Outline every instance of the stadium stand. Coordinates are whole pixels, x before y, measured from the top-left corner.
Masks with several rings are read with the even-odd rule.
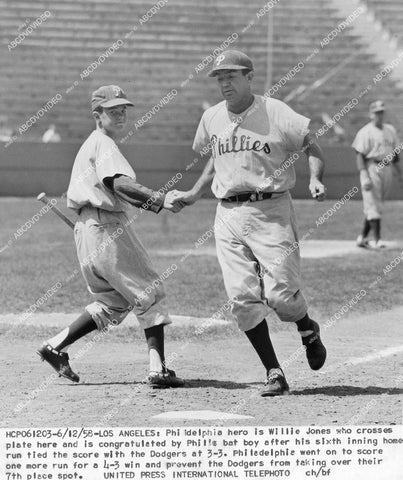
[[[381,22],[383,28],[389,31],[393,37],[397,40],[401,47],[403,46],[403,25],[402,21],[403,17],[403,2],[400,0],[382,0],[381,2],[377,0],[365,0],[364,2],[373,13],[379,22]]]
[[[63,141],[81,141],[93,128],[89,107],[89,97],[92,90],[101,84],[120,84],[134,100],[136,107],[133,117],[133,135],[127,138],[128,143],[152,143],[157,144],[190,143],[203,110],[203,102],[215,103],[220,97],[214,80],[205,78],[210,65],[197,72],[196,67],[231,35],[237,40],[230,47],[242,49],[253,58],[256,70],[255,91],[263,94],[268,87],[265,83],[268,59],[268,15],[273,15],[272,84],[278,82],[296,65],[303,63],[303,67],[293,78],[289,78],[274,96],[282,100],[301,86],[309,87],[355,53],[353,58],[323,84],[304,97],[294,97],[289,104],[311,118],[314,132],[323,126],[323,111],[332,118],[353,98],[360,100],[351,112],[340,119],[340,125],[347,134],[343,141],[347,144],[367,119],[368,104],[374,99],[381,98],[389,108],[390,119],[401,131],[403,93],[388,76],[375,84],[373,78],[382,68],[366,51],[365,46],[347,28],[326,45],[321,46],[322,39],[343,20],[325,0],[294,0],[280,1],[267,13],[261,10],[265,5],[265,1],[220,0],[199,2],[195,0],[144,1],[140,0],[110,0],[40,1],[14,0],[0,3],[2,10],[0,21],[2,76],[0,94],[0,110],[7,114],[11,126],[16,130],[38,111],[51,98],[60,93],[62,99],[22,135],[18,135],[18,141],[39,139],[50,123],[56,124]],[[403,7],[399,0],[382,2],[382,9],[375,0],[367,0],[387,22],[392,15],[391,28],[402,29]],[[27,19],[31,23],[47,10],[51,15],[17,46],[9,50],[10,42],[27,28],[22,25]],[[84,78],[83,71],[120,40],[123,44],[89,75]],[[170,91],[174,92],[173,98],[139,128],[138,120],[160,102]],[[330,131],[321,138],[321,143],[333,143],[341,140]],[[150,7],[160,5],[156,14],[150,13]],[[365,94],[368,85],[372,88]]]

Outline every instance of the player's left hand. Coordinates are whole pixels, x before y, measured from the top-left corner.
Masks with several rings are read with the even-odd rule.
[[[318,201],[322,201],[325,199],[326,193],[326,188],[322,182],[320,180],[316,179],[311,179],[309,186],[309,187],[312,197]]]

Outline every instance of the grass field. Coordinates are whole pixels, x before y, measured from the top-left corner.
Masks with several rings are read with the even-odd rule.
[[[0,202],[0,218],[2,226],[0,237],[1,280],[0,285],[2,302],[0,306],[0,314],[24,312],[54,284],[60,282],[64,285],[41,307],[40,312],[78,312],[91,301],[80,273],[71,278],[72,273],[78,268],[72,231],[51,212],[44,215],[21,236],[16,235],[17,231],[40,210],[42,204],[31,198],[2,198]],[[214,200],[204,200],[176,215],[164,211],[159,214],[146,213],[138,218],[138,234],[149,251],[158,272],[162,272],[175,261],[179,269],[166,280],[167,303],[171,313],[176,314],[206,317],[215,312],[226,300],[226,296],[217,259],[212,255],[192,255],[181,261],[183,250],[194,250],[194,242],[213,225],[215,205]],[[380,274],[383,278],[354,309],[350,314],[360,314],[381,311],[403,303],[403,268],[399,266],[384,277],[383,268],[400,253],[401,249],[363,252],[357,248],[357,254],[303,260],[303,289],[313,314],[322,318],[330,316],[362,288],[366,289]],[[309,240],[355,240],[362,223],[361,202],[349,201],[326,222],[316,228],[316,221],[334,202],[295,201],[301,238],[310,228],[315,228]],[[403,202],[389,202],[386,206],[383,237],[388,240],[400,240],[403,235]],[[211,238],[206,244],[211,253],[215,241]],[[64,206],[65,199],[58,199],[58,205]],[[64,209],[71,217],[71,212]]]
[[[58,312],[79,313],[91,300],[79,273],[71,278],[72,272],[78,268],[72,232],[52,213],[46,214],[25,233],[18,237],[13,236],[42,207],[33,199],[0,199],[2,228],[0,235],[1,263],[0,351],[1,383],[7,386],[0,395],[2,410],[0,425],[9,427],[66,426],[94,426],[116,408],[116,413],[106,424],[112,426],[138,425],[161,426],[153,416],[167,411],[212,410],[226,413],[242,404],[237,413],[251,416],[250,420],[232,420],[235,425],[343,425],[352,421],[362,424],[402,424],[401,382],[402,352],[401,318],[403,311],[403,269],[399,264],[384,276],[383,268],[401,253],[402,247],[376,251],[353,250],[349,255],[302,259],[304,291],[314,317],[321,323],[323,337],[328,350],[326,366],[317,373],[309,369],[304,355],[294,356],[301,343],[293,325],[281,323],[272,314],[269,320],[273,341],[281,362],[290,361],[285,369],[291,390],[290,396],[267,400],[258,395],[265,374],[256,354],[233,322],[207,329],[200,335],[195,335],[196,321],[166,328],[166,351],[177,355],[173,368],[187,380],[185,388],[173,391],[152,391],[142,388],[141,382],[147,373],[147,351],[142,332],[124,323],[91,347],[87,354],[79,358],[74,356],[94,334],[79,340],[70,350],[73,368],[81,377],[80,384],[73,385],[64,379],[52,378],[49,366],[40,362],[35,352],[41,342],[60,328],[35,324],[10,328],[6,314],[21,314],[59,280],[64,285],[35,314],[56,317]],[[227,301],[212,239],[202,255],[190,255],[183,262],[183,251],[194,249],[194,243],[213,223],[215,201],[205,200],[177,215],[166,212],[141,216],[138,223],[139,234],[150,253],[159,272],[176,261],[179,269],[165,281],[168,305],[172,314],[208,317]],[[352,201],[346,204],[325,223],[316,228],[316,221],[334,202],[295,201],[301,237],[313,227],[312,240],[354,240],[361,225],[361,203]],[[402,202],[391,202],[386,205],[384,240],[400,240],[403,231]],[[369,293],[328,330],[323,324],[362,288]],[[182,425],[211,424],[206,420],[182,420]],[[175,421],[164,420],[163,425],[174,425]],[[47,387],[35,394],[44,381]],[[17,412],[14,405],[24,405]]]

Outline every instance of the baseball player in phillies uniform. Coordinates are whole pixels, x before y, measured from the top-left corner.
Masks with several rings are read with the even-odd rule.
[[[90,292],[95,300],[89,305],[78,319],[54,337],[46,341],[37,352],[46,361],[62,376],[74,382],[79,382],[79,377],[71,368],[66,350],[72,343],[95,329],[106,332],[114,325],[121,323],[130,310],[134,311],[145,333],[149,349],[150,371],[147,382],[154,387],[179,387],[185,383],[165,366],[164,345],[164,326],[171,322],[162,303],[165,294],[147,253],[137,236],[135,222],[137,207],[157,213],[164,208],[175,212],[180,209],[180,205],[173,205],[168,194],[164,196],[137,183],[135,173],[114,142],[122,136],[127,125],[127,106],[133,106],[119,86],[110,85],[100,88],[92,93],[92,111],[97,127],[82,145],[76,157],[67,194],[67,205],[78,213],[78,219],[73,229],[81,270]],[[154,287],[148,294],[149,288],[150,284]]]
[[[290,156],[292,152],[304,149],[308,157],[311,176],[309,188],[314,199],[324,200],[325,188],[322,182],[323,164],[321,149],[309,136],[309,119],[295,112],[282,101],[251,94],[251,84],[254,73],[251,59],[241,51],[229,50],[217,57],[208,76],[216,77],[224,100],[204,112],[196,133],[193,146],[194,151],[204,154],[209,151],[211,156],[200,178],[189,192],[175,192],[177,200],[190,205],[200,198],[204,189],[213,180],[212,191],[219,200],[217,208],[215,226],[216,247],[227,293],[232,302],[232,313],[259,356],[266,370],[266,383],[261,396],[272,396],[286,394],[289,388],[273,348],[265,318],[270,306],[282,321],[295,323],[301,335],[310,367],[315,370],[322,367],[326,358],[326,350],[319,336],[319,324],[308,317],[306,301],[301,291],[299,250],[296,221],[289,191],[295,185],[295,173]]]
[[[356,152],[357,166],[360,173],[360,180],[362,192],[364,214],[365,218],[362,231],[357,240],[357,246],[365,248],[369,247],[380,248],[386,246],[380,241],[381,235],[381,218],[383,202],[389,191],[393,180],[393,169],[397,174],[398,178],[402,183],[402,175],[399,164],[398,146],[399,142],[395,128],[390,124],[384,123],[384,103],[378,100],[370,104],[370,115],[371,121],[358,131],[352,146]],[[374,237],[374,243],[368,242],[368,235],[372,229]]]

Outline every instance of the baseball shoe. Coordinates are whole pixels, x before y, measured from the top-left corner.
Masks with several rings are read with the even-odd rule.
[[[60,352],[52,347],[46,342],[38,351],[37,349],[37,354],[41,357],[42,361],[46,361],[60,376],[66,378],[71,381],[77,383],[79,382],[79,377],[71,368],[69,361],[69,357],[68,353],[64,352]]]
[[[369,247],[372,249],[376,249],[374,250],[380,249],[384,249],[388,246],[385,243],[379,240],[377,241],[372,240],[372,241],[369,242]]]
[[[368,240],[361,235],[360,234],[357,238],[356,243],[357,246],[361,248],[369,248],[370,245],[369,244]]]
[[[313,333],[305,337],[302,337],[302,342],[306,349],[306,355],[309,365],[312,370],[318,370],[324,365],[326,358],[327,353],[326,349],[321,340],[320,335],[320,328],[318,323],[312,320],[313,329]]]
[[[267,376],[265,384],[261,392],[261,397],[271,396],[275,396],[288,395],[289,391],[289,386],[286,380],[283,372],[281,368],[274,368],[269,371]]]
[[[186,384],[184,380],[176,376],[176,373],[172,370],[166,368],[166,371],[158,372],[150,372],[147,378],[146,383],[154,388],[175,388],[182,387]]]

